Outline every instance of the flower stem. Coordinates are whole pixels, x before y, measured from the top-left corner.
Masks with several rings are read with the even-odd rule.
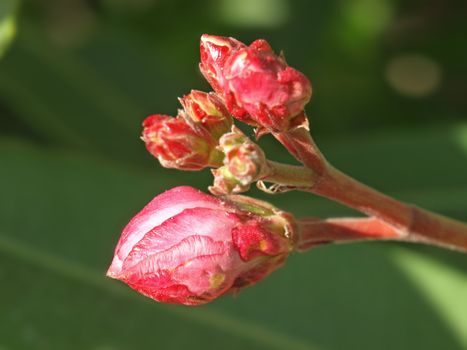
[[[314,142],[306,126],[299,126],[288,131],[277,133],[273,133],[273,136],[299,161],[307,167],[318,174],[324,173],[326,161],[319,149]]]
[[[271,169],[270,176],[267,176],[262,180],[275,183],[284,188],[289,188],[310,192],[346,205],[370,216],[378,218],[398,230],[409,241],[422,241],[452,249],[467,251],[467,224],[425,210],[409,204],[404,203],[375,190],[365,185],[336,169],[326,161],[320,153],[315,151],[309,151],[314,145],[298,142],[295,148],[296,154],[299,154],[306,167],[291,166],[273,162],[267,162]],[[294,141],[290,138],[291,142],[288,147],[292,147]],[[317,169],[312,167],[318,165]]]
[[[262,178],[265,181],[288,187],[302,188],[300,187],[308,188],[312,186],[320,177],[320,176],[310,169],[299,166],[285,164],[269,160],[267,160],[267,169],[265,173]]]
[[[374,217],[369,218],[332,218],[323,220],[315,218],[309,218],[298,220],[298,239],[296,249],[298,251],[305,251],[318,245],[329,243],[349,243],[361,241],[377,241],[385,240],[418,243],[425,243],[434,245],[438,245],[438,241],[431,241],[415,235],[408,234],[381,220]]]
[[[297,251],[304,251],[315,246],[327,243],[346,243],[358,241],[377,240],[393,240],[400,239],[404,236],[399,230],[381,220],[374,218],[334,218],[322,220],[315,218],[298,219],[298,232]]]
[[[411,227],[413,219],[412,207],[409,205],[396,200],[361,183],[328,164],[324,173],[312,186],[307,189],[309,191],[324,197],[334,200],[368,215],[375,216],[400,229],[407,230]]]

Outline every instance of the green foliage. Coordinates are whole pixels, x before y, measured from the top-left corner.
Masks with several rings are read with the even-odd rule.
[[[3,0],[0,4],[0,58],[2,57],[16,33],[16,21],[15,17],[16,11],[20,0]]]
[[[336,165],[357,178],[399,198],[467,221],[467,131],[465,103],[449,89],[467,90],[451,81],[450,68],[463,67],[456,76],[465,78],[465,52],[458,48],[457,27],[467,24],[454,21],[449,43],[439,44],[436,38],[416,41],[411,48],[429,52],[446,67],[445,83],[437,94],[419,99],[399,95],[388,87],[383,78],[384,64],[398,49],[373,36],[364,35],[365,24],[357,28],[360,39],[342,44],[341,28],[355,24],[365,11],[365,1],[355,1],[356,10],[346,19],[336,1],[288,2],[288,15],[263,35],[242,27],[246,20],[222,22],[222,17],[214,16],[213,2],[205,1],[207,12],[190,2],[170,1],[106,1],[96,11],[70,0],[81,27],[57,20],[69,14],[59,0],[24,3],[19,34],[0,62],[0,276],[0,349],[220,349],[463,349],[467,347],[467,266],[464,254],[419,246],[371,243],[323,247],[291,257],[286,266],[255,287],[198,308],[161,305],[146,299],[118,282],[104,277],[122,226],[152,197],[170,187],[187,183],[205,189],[211,180],[209,173],[184,173],[163,169],[147,154],[138,138],[140,121],[149,113],[176,113],[177,97],[192,88],[207,89],[196,69],[198,36],[203,32],[234,35],[247,41],[261,35],[271,39],[276,48],[284,47],[289,62],[310,74],[315,86],[315,99],[309,108],[313,132],[323,151]],[[299,216],[335,216],[355,213],[338,205],[304,193],[288,193],[271,198],[276,205]],[[269,137],[261,142],[278,161],[290,159]]]

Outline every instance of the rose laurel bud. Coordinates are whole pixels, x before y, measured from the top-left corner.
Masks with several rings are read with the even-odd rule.
[[[136,215],[124,229],[117,245],[112,263],[106,274],[110,277],[121,280],[132,288],[144,295],[161,302],[194,305],[204,304],[226,293],[237,292],[241,289],[257,282],[282,265],[294,247],[294,221],[292,217],[267,203],[243,196],[233,196],[220,198],[205,194],[191,187],[184,186],[171,189],[157,196]]]

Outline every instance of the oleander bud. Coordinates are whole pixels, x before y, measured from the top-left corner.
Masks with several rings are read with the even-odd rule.
[[[156,197],[134,217],[124,229],[117,245],[112,263],[107,273],[109,277],[121,280],[140,293],[161,302],[194,305],[204,304],[226,293],[239,291],[243,287],[254,284],[282,265],[295,245],[294,229],[295,225],[294,220],[291,216],[264,202],[243,196],[213,197],[190,187],[177,187],[163,193]]]
[[[185,117],[190,119],[194,124],[199,124],[210,133],[213,138],[218,139],[224,134],[230,131],[233,124],[232,117],[224,105],[222,100],[213,92],[207,93],[195,90],[192,90],[189,94],[180,98],[180,102],[184,108],[185,113]]]
[[[169,168],[174,168],[182,170],[198,170],[208,167],[217,167],[222,165],[223,154],[217,149],[218,141],[203,128],[188,124],[186,120],[179,116],[175,118],[165,115],[153,115],[148,117],[144,121],[142,138],[145,143],[147,150],[158,159],[162,166]]]
[[[310,100],[312,92],[311,85],[306,76],[288,65],[282,55],[276,55],[265,40],[256,40],[249,46],[237,45],[226,51],[220,64],[207,54],[201,55],[201,61],[211,62],[212,70],[217,71],[216,87],[213,86],[222,96],[230,113],[239,120],[269,131],[279,132],[288,130],[298,124],[305,123],[303,111],[305,106]],[[227,40],[226,38],[210,36],[220,41]]]
[[[228,37],[214,36],[205,34],[201,36],[200,45],[200,51],[201,61],[199,67],[202,74],[210,84],[214,90],[219,93],[223,91],[222,87],[223,83],[223,67],[227,58],[230,56],[233,51],[245,46],[244,44],[233,38]]]
[[[231,132],[223,135],[219,142],[219,148],[224,154],[224,166],[218,169],[212,170],[214,177],[214,184],[209,188],[210,192],[216,195],[223,194],[239,193],[247,191],[252,183],[260,179],[269,173],[269,169],[265,154],[259,146],[253,142],[237,128],[233,126]]]
[[[216,169],[210,169],[213,176],[213,185],[208,188],[211,193],[216,196],[220,195],[224,195],[234,193],[240,193],[248,191],[250,187],[250,183],[243,183],[236,178],[229,170],[227,166],[222,166]]]

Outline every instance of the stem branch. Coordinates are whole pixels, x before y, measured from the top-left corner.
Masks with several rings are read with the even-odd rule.
[[[308,218],[297,221],[299,229],[298,234],[297,251],[303,251],[318,245],[328,243],[346,243],[358,241],[377,240],[392,240],[399,239],[403,236],[399,230],[381,220],[374,218],[335,218],[322,220],[315,218]]]
[[[297,251],[304,251],[319,245],[329,243],[349,243],[361,241],[386,240],[439,245],[437,241],[431,241],[415,235],[408,234],[381,220],[373,217],[369,218],[334,218],[322,220],[315,218],[309,218],[298,220],[298,224],[299,230],[298,234]]]
[[[328,163],[312,139],[307,129],[302,126],[289,131],[273,134],[305,167],[288,166],[273,162],[268,163],[272,170],[263,180],[281,185],[285,188],[292,188],[314,193],[340,203],[383,221],[393,227],[409,241],[423,241],[453,249],[467,251],[467,224],[439,215],[399,201],[361,183],[338,170]]]

